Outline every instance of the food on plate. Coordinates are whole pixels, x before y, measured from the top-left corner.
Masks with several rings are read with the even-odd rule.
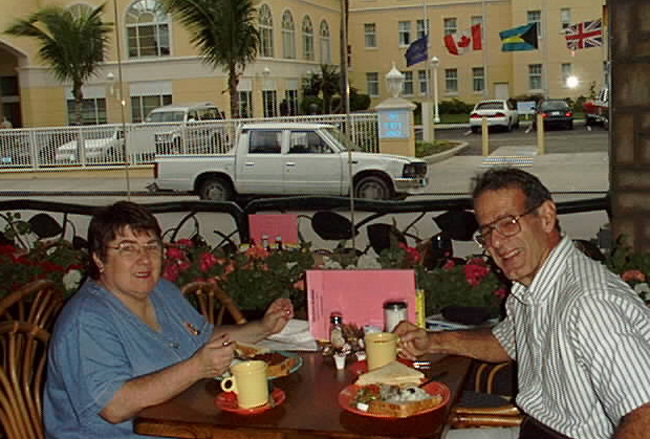
[[[288,375],[291,371],[299,362],[299,357],[290,356],[286,356],[278,352],[273,352],[266,348],[260,347],[255,345],[237,342],[235,345],[235,352],[239,359],[252,360],[259,360],[267,363],[267,376],[271,378],[275,378]]]
[[[413,385],[417,386],[424,379],[425,375],[421,372],[402,363],[397,361],[392,361],[384,366],[360,375],[355,383],[360,386],[365,386],[371,384],[403,385]]]
[[[443,399],[442,395],[434,395],[414,385],[403,385],[371,384],[369,385],[359,386],[357,392],[350,400],[350,405],[358,409],[366,412],[400,418],[412,416],[441,404]]]

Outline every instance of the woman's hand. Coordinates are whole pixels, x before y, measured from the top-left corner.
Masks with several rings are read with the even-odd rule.
[[[406,321],[401,321],[393,332],[399,336],[398,347],[400,351],[400,355],[411,360],[415,360],[418,357],[430,351],[432,341],[426,331],[410,322]]]
[[[270,334],[274,334],[279,332],[282,330],[289,320],[293,318],[294,314],[293,306],[290,300],[285,298],[279,298],[274,301],[267,309],[262,322],[265,329]]]
[[[233,357],[234,349],[234,343],[231,342],[228,334],[214,334],[209,341],[194,354],[199,366],[199,372],[202,378],[212,378],[223,374],[230,366]]]

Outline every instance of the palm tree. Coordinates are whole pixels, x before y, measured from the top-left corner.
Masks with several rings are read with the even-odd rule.
[[[100,16],[103,12],[105,4],[94,9],[88,8],[77,15],[70,9],[59,6],[48,6],[34,13],[25,19],[17,19],[4,32],[10,35],[32,37],[40,42],[39,55],[50,68],[57,80],[64,82],[72,81],[72,89],[75,100],[75,118],[78,125],[82,124],[81,111],[83,97],[82,86],[93,75],[97,74],[98,68],[104,59],[112,24],[102,22]]]
[[[191,41],[197,48],[201,54],[205,63],[212,65],[215,69],[220,66],[228,72],[228,89],[230,96],[231,117],[236,117],[238,113],[238,98],[237,89],[239,78],[243,72],[247,63],[253,62],[256,57],[260,40],[258,31],[255,26],[256,12],[251,0],[162,0],[165,10],[173,15],[193,34]]]

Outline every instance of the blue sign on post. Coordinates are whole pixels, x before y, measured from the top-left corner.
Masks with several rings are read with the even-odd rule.
[[[409,126],[408,119],[408,111],[402,111],[392,110],[392,111],[379,112],[379,122],[380,130],[379,135],[380,139],[403,139],[408,138],[408,130]]]

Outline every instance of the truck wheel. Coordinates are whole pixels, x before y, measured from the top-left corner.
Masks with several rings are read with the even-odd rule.
[[[199,195],[201,200],[227,201],[232,197],[232,191],[229,184],[218,178],[207,178],[201,185],[199,189]]]
[[[385,181],[379,177],[375,176],[369,176],[361,179],[355,187],[355,198],[378,200],[386,200],[391,198],[391,191]]]

